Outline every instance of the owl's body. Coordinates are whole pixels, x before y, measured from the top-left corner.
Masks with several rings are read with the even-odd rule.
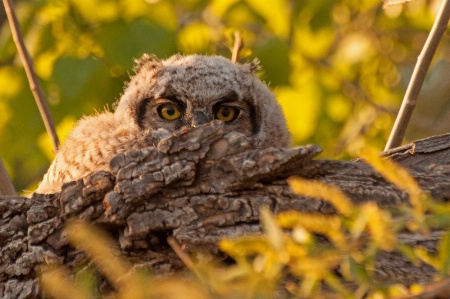
[[[171,132],[183,128],[195,127],[219,118],[225,122],[225,130],[239,132],[250,138],[252,144],[255,148],[276,147],[287,147],[290,142],[290,137],[283,114],[273,95],[265,85],[252,74],[254,64],[235,64],[224,58],[216,56],[202,56],[198,55],[186,56],[175,55],[166,60],[160,61],[153,57],[145,55],[137,62],[135,69],[136,74],[127,85],[114,113],[106,112],[82,119],[67,138],[64,145],[58,150],[56,157],[36,192],[41,193],[53,193],[59,191],[63,183],[79,179],[95,171],[108,170],[109,161],[116,155],[131,150],[153,146],[154,138],[152,134],[161,127]]]

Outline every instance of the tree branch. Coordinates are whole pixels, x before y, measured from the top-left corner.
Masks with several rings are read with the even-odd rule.
[[[24,66],[31,89],[38,107],[45,126],[52,142],[55,153],[58,148],[59,142],[54,123],[49,110],[48,106],[41,88],[34,70],[32,60],[26,48],[17,18],[11,0],[3,0],[3,2],[8,19],[14,41]]]
[[[427,72],[440,41],[447,28],[450,17],[450,0],[443,0],[434,24],[423,48],[419,56],[401,106],[392,130],[385,148],[385,150],[400,146],[404,137],[407,127],[417,102],[417,100]]]

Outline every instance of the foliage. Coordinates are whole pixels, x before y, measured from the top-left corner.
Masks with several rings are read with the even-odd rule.
[[[316,182],[292,178],[289,182],[294,192],[306,196],[327,201],[335,207],[337,214],[310,214],[297,211],[287,211],[275,216],[266,208],[261,209],[260,222],[263,230],[261,234],[221,240],[220,249],[235,260],[235,264],[226,266],[194,264],[190,273],[167,278],[158,278],[142,271],[130,271],[133,267],[114,253],[112,242],[101,233],[82,223],[72,223],[67,230],[71,243],[87,253],[95,266],[115,287],[116,292],[110,298],[185,298],[187,292],[194,298],[283,298],[287,297],[310,298],[398,298],[424,292],[424,286],[418,285],[407,286],[392,282],[379,280],[375,270],[377,257],[383,252],[400,252],[415,264],[422,262],[429,264],[438,270],[438,280],[450,275],[450,233],[446,233],[440,242],[437,253],[433,255],[421,247],[412,247],[399,241],[396,235],[407,231],[426,236],[432,230],[439,229],[448,231],[450,224],[450,211],[447,204],[434,201],[421,191],[416,182],[402,169],[389,161],[381,160],[374,152],[363,154],[380,174],[409,194],[411,204],[397,207],[393,210],[381,209],[374,202],[368,201],[358,205],[353,203],[339,189]],[[87,270],[77,273],[75,282],[63,269],[51,268],[43,272],[41,278],[45,291],[55,298],[64,298],[69,294],[70,298],[98,298],[94,270],[91,263]]]
[[[260,77],[271,85],[283,106],[295,144],[318,143],[325,148],[324,157],[342,157],[367,144],[382,149],[393,122],[393,116],[399,104],[414,63],[433,21],[438,0],[419,0],[406,5],[392,6],[383,11],[380,0],[294,1],[215,0],[211,1],[193,0],[176,1],[164,0],[94,0],[90,1],[70,0],[17,1],[16,9],[40,79],[48,98],[60,135],[64,136],[82,115],[111,106],[118,98],[132,68],[132,60],[147,52],[163,58],[178,52],[185,54],[194,53],[219,54],[229,57],[234,30],[242,30],[245,46],[241,56],[243,61],[259,57],[265,70]],[[17,189],[34,189],[34,184],[40,180],[53,157],[50,143],[35,105],[15,49],[7,23],[3,22],[0,32],[0,153]],[[442,48],[433,72],[439,79],[445,60],[445,47]],[[441,115],[441,124],[446,119],[440,107],[433,107],[435,115]],[[434,94],[429,93],[426,100],[431,101]],[[430,130],[438,126],[426,125]],[[436,133],[428,130],[424,135]]]

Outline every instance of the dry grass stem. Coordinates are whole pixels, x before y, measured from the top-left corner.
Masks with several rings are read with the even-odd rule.
[[[173,237],[169,236],[167,239],[167,241],[168,243],[181,260],[186,266],[188,269],[193,270],[194,268],[194,264],[190,257],[185,253],[184,253],[176,239]]]

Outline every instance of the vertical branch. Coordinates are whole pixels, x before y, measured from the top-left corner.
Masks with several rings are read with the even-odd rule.
[[[239,58],[239,54],[241,50],[243,47],[242,35],[240,31],[236,31],[234,34],[234,45],[233,45],[231,61],[234,63],[237,63]]]
[[[5,167],[2,161],[1,156],[0,158],[0,195],[8,195],[15,196],[16,194],[12,183],[9,177]]]
[[[50,136],[53,146],[55,153],[59,145],[59,141],[51,115],[43,93],[34,70],[33,63],[24,43],[24,40],[20,28],[11,0],[3,0],[3,2],[8,20],[11,28],[13,38],[24,66],[30,86],[46,128],[47,131]]]
[[[424,46],[419,56],[406,92],[399,112],[385,148],[387,150],[401,145],[403,139],[410,119],[417,102],[418,97],[428,69],[435,54],[438,45],[443,35],[447,29],[450,16],[450,0],[443,0],[439,12]]]

